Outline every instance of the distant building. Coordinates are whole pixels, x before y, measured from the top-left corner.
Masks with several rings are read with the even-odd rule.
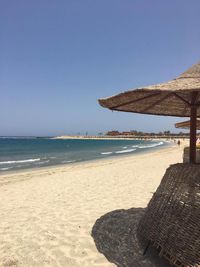
[[[127,136],[128,135],[129,136],[133,134],[131,132],[127,132],[125,131],[121,133],[120,134],[120,135]]]
[[[120,135],[120,132],[116,130],[112,130],[114,131],[108,131],[106,134],[106,135],[111,136],[116,136]]]
[[[120,132],[117,130],[111,130],[113,131],[109,131],[105,134],[108,136],[118,137],[122,136],[121,137],[154,137],[154,136],[159,137],[170,137],[174,136],[174,137],[178,136],[182,136],[186,137],[190,134],[186,133],[181,133],[183,132],[177,133],[171,133],[170,131],[166,131],[162,132],[161,131],[157,133],[151,132],[151,133],[139,131],[134,130],[130,131],[126,131]]]

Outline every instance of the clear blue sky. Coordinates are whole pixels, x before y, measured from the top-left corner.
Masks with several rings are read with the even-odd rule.
[[[105,0],[8,0],[0,0],[0,105],[0,135],[51,135],[85,133],[86,131],[92,134],[106,131],[111,129],[128,130],[134,129],[147,131],[174,130],[173,123],[182,120],[178,118],[140,115],[109,111],[100,107],[97,102],[98,98],[106,97],[128,89],[164,81],[173,78],[200,60],[200,0]]]

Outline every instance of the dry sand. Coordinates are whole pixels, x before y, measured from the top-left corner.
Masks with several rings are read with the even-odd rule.
[[[97,267],[116,266],[115,264],[109,262],[103,255],[99,253],[91,236],[91,232],[96,220],[107,213],[119,209],[144,208],[159,184],[167,167],[171,164],[182,161],[182,147],[170,147],[145,154],[120,158],[110,159],[54,168],[2,175],[0,177],[0,266],[67,266],[71,267],[80,266]]]

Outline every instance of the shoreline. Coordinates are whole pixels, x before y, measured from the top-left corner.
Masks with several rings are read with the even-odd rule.
[[[98,162],[111,160],[127,158],[132,157],[137,157],[144,154],[149,154],[162,150],[168,149],[177,145],[170,141],[162,140],[169,144],[160,147],[156,147],[145,151],[140,151],[136,153],[127,153],[119,155],[114,155],[106,157],[100,158],[96,158],[88,160],[75,162],[58,164],[54,165],[45,166],[41,167],[26,168],[17,170],[18,169],[5,171],[0,171],[0,177],[3,176],[17,174],[22,174],[37,171],[50,169],[65,168],[78,165],[87,164],[94,162]]]
[[[22,180],[26,180],[26,177],[33,176],[32,178],[47,174],[48,172],[57,173],[57,174],[70,171],[77,170],[75,169],[93,168],[101,166],[112,165],[117,164],[121,164],[121,162],[137,161],[146,158],[147,160],[150,158],[154,158],[155,156],[159,156],[161,157],[167,154],[176,152],[178,148],[178,150],[182,150],[183,149],[176,146],[171,145],[171,146],[164,147],[157,149],[136,154],[128,155],[122,155],[115,157],[116,156],[111,156],[107,158],[97,159],[79,162],[74,162],[74,163],[49,166],[19,170],[5,172],[0,173],[0,187],[4,185],[5,184],[12,183],[12,176],[13,177],[17,177],[20,179],[13,180],[13,182],[17,182]],[[22,176],[22,179],[19,177]],[[5,180],[8,178],[8,181]]]
[[[0,199],[1,203],[0,212],[0,231],[3,237],[0,248],[0,266],[45,266],[102,267],[116,267],[114,263],[109,262],[97,249],[91,234],[92,229],[98,219],[106,214],[120,209],[125,210],[132,208],[136,210],[145,208],[160,182],[167,168],[172,164],[182,162],[183,146],[171,146],[138,155],[130,155],[81,163],[42,169],[24,171],[0,176]],[[141,266],[151,267],[156,266],[145,257]],[[157,267],[170,267],[162,264]]]

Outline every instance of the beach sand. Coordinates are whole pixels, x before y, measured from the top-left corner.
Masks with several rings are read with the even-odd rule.
[[[86,163],[43,169],[33,170],[25,172],[1,175],[0,179],[0,266],[65,266],[73,267],[78,266],[99,267],[118,266],[108,261],[105,256],[98,251],[91,235],[92,229],[95,224],[96,220],[110,212],[114,212],[119,209],[133,209],[129,211],[144,210],[159,184],[167,167],[171,164],[182,161],[182,147],[174,146],[140,155],[95,161]],[[135,267],[142,266],[160,266],[151,264],[148,259],[143,258],[140,265],[136,263]]]

